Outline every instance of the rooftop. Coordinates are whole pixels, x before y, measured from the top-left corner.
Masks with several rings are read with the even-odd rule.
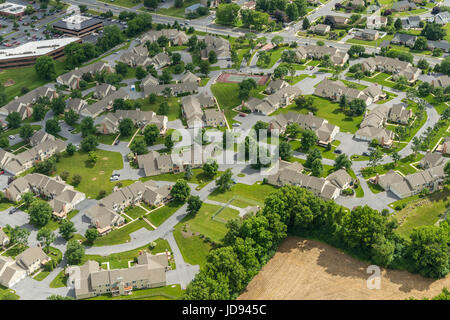
[[[0,4],[0,11],[3,12],[11,14],[17,14],[25,11],[25,6],[9,2],[5,2],[5,3]]]
[[[63,47],[71,43],[79,40],[81,38],[73,37],[66,37],[68,38],[50,39],[51,40],[34,41],[26,43],[14,48],[0,50],[0,60],[5,59],[17,58],[22,57],[41,56]]]

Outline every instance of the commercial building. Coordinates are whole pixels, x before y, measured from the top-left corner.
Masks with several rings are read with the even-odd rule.
[[[39,57],[46,55],[56,59],[62,57],[64,54],[64,48],[69,44],[75,42],[81,42],[81,39],[77,37],[66,37],[68,38],[63,38],[29,42],[13,48],[4,49],[0,50],[0,70],[2,69],[34,65]]]
[[[66,18],[53,23],[53,29],[61,31],[65,34],[78,37],[83,37],[99,29],[103,28],[103,21],[100,19],[88,17],[80,15],[73,15]]]
[[[9,16],[20,17],[24,15],[24,12],[26,7],[25,6],[14,3],[9,2],[5,2],[1,4],[0,5],[0,15],[5,16]]]

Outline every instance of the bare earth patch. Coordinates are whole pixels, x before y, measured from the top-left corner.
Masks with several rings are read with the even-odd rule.
[[[99,174],[102,175],[106,172],[103,171],[99,171]]]
[[[102,160],[106,161],[106,160],[110,159],[107,157],[103,157]]]
[[[7,79],[9,80],[5,81],[3,85],[5,86],[3,87],[8,87],[14,85],[16,82],[12,79]]]
[[[286,299],[297,300],[309,299],[318,300],[324,299],[339,300],[350,300],[361,299],[368,300],[377,299],[402,300],[412,297],[420,299],[424,297],[433,297],[440,293],[443,287],[450,287],[450,276],[437,280],[430,279],[403,271],[381,269],[381,289],[367,289],[367,280],[370,275],[366,273],[368,264],[351,257],[337,249],[320,242],[301,238],[289,237],[282,243],[274,256],[253,279],[238,299],[245,299],[256,300],[261,299],[282,300]]]
[[[94,177],[90,180],[95,181],[98,179],[95,177]]]

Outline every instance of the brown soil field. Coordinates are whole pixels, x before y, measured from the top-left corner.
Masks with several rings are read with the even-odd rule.
[[[253,279],[238,299],[259,300],[257,299],[278,300],[377,300],[383,299],[390,300],[403,300],[412,297],[419,299],[426,297],[430,298],[439,294],[444,286],[450,289],[450,275],[444,279],[434,280],[404,271],[393,270],[381,268],[381,289],[367,289],[367,280],[371,274],[365,273],[369,264],[353,258],[339,250],[321,242],[293,237],[289,237],[282,243],[274,256]]]

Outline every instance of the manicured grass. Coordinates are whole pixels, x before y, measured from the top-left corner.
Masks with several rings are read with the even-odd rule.
[[[12,85],[5,88],[5,91],[7,95],[8,101],[13,100],[14,97],[23,95],[21,91],[22,88],[28,88],[30,91],[34,89],[42,86],[49,82],[50,82],[39,77],[35,71],[33,66],[29,66],[25,67],[15,68],[2,70],[0,73],[0,83],[3,84],[8,80],[12,80],[16,83]],[[64,63],[60,60],[55,60],[55,68],[57,76],[64,73]]]
[[[20,128],[14,128],[16,129],[12,129],[4,131],[1,133],[0,134],[0,138],[6,137],[7,139],[9,136],[10,135],[15,135],[20,133]],[[31,126],[34,131],[37,131],[41,129],[43,127],[39,125],[33,125]],[[16,141],[14,140],[9,140],[10,143],[14,143]],[[16,147],[14,147],[14,149],[18,148]],[[12,145],[14,146],[14,144]]]
[[[419,161],[424,156],[421,154],[417,154],[415,158],[411,155],[401,159],[397,162],[396,166],[393,162],[376,166],[376,167],[372,168],[368,171],[362,171],[363,176],[366,178],[372,177],[377,174],[382,175],[386,173],[391,170],[400,171],[404,175],[411,174],[417,172],[410,164]]]
[[[112,4],[116,6],[124,7],[129,8],[139,5],[139,2],[134,2],[131,0],[113,0],[115,1],[107,0],[98,0],[105,3],[107,3]]]
[[[444,40],[448,41],[449,43],[450,41],[450,24],[447,23],[444,27],[445,32],[446,30],[446,36],[445,34]]]
[[[20,298],[15,292],[13,289],[10,289],[1,285],[0,286],[0,300],[17,300]]]
[[[202,78],[200,81],[200,82],[199,86],[202,87],[207,86],[205,85],[209,82],[210,78]]]
[[[135,249],[123,252],[111,254],[106,256],[96,255],[85,255],[81,263],[82,264],[89,260],[94,260],[101,264],[108,261],[110,265],[110,269],[128,268],[128,261],[134,260],[134,258],[138,257],[140,251],[144,250],[149,252],[153,254],[164,252],[167,250],[171,252],[170,246],[167,240],[163,239],[158,239],[155,241],[156,245],[152,250],[149,245],[149,244]]]
[[[268,68],[272,68],[277,61],[280,60],[281,56],[283,51],[289,49],[289,48],[285,46],[281,46],[268,51],[268,54],[270,54],[270,63],[267,65],[261,65],[261,64],[257,62],[257,64],[259,67]]]
[[[315,115],[322,118],[327,119],[329,123],[339,126],[341,132],[346,132],[355,133],[359,128],[359,124],[361,123],[363,116],[358,116],[354,117],[348,116],[343,112],[338,103],[335,103],[323,98],[315,96],[311,96],[314,100],[313,104],[317,111]],[[271,116],[282,113],[286,113],[292,111],[305,114],[309,112],[307,109],[298,109],[295,104],[293,104],[285,108],[281,108],[274,112]]]
[[[426,225],[434,225],[445,211],[449,203],[450,191],[448,188],[432,194],[424,198],[419,198],[418,200],[409,202],[405,208],[397,212],[394,216],[399,222],[400,224],[396,231],[403,237],[408,238],[414,227]]]
[[[173,285],[156,288],[145,289],[137,290],[133,290],[132,294],[127,296],[119,296],[113,297],[110,295],[102,295],[86,299],[84,300],[173,300],[180,299],[184,292],[181,288],[179,284]]]
[[[189,0],[183,2],[183,6],[179,8],[172,7],[168,8],[161,8],[155,11],[158,13],[164,15],[182,18],[185,18],[185,8],[186,8],[194,4],[200,2],[197,0]]]
[[[367,182],[369,188],[372,192],[372,193],[376,194],[381,192],[385,190],[382,187],[377,184],[373,184],[369,182]]]
[[[399,12],[394,15],[400,17],[404,16],[417,15],[430,11],[427,9],[418,8],[410,11]]]
[[[112,145],[118,135],[119,134],[107,134],[105,135],[101,134],[97,134],[96,136],[99,143],[108,145]]]
[[[424,98],[424,100],[425,100],[432,105],[433,105],[438,113],[441,114],[449,107],[446,102],[439,102],[435,99],[434,95],[431,94]],[[450,27],[450,24],[448,24],[449,25]]]
[[[12,202],[11,202],[6,198],[2,198],[0,201],[0,211],[3,211],[14,205]]]
[[[187,230],[196,233],[200,233],[216,242],[220,242],[227,232],[226,224],[212,219],[213,214],[215,214],[222,207],[206,203],[203,203],[201,209],[194,215],[191,214],[186,216],[180,223],[182,225],[187,225]],[[235,218],[240,213],[236,210],[227,208],[223,210],[231,211],[227,214],[235,214]]]
[[[171,52],[176,51],[182,51],[188,48],[189,47],[185,46],[181,45],[182,46],[171,46],[166,50]]]
[[[15,259],[16,255],[17,256],[28,248],[28,246],[19,245],[15,245],[7,250],[1,255],[6,256],[8,256],[14,259]]]
[[[369,41],[357,39],[352,38],[347,40],[346,43],[363,45],[372,46],[378,46],[380,45],[382,41],[387,40],[391,41],[394,36],[395,35],[393,35],[387,35],[384,37],[376,40],[370,41]]]
[[[224,193],[221,193],[217,191],[213,191],[208,198],[212,200],[220,202],[225,203],[234,198],[233,205],[243,208],[250,206],[258,205],[263,206],[265,198],[271,193],[275,191],[277,188],[273,186],[266,184],[256,184],[250,185],[237,183],[230,188],[232,189]]]
[[[85,193],[87,197],[96,198],[98,195],[100,190],[105,190],[107,194],[111,193],[114,186],[117,182],[110,182],[109,179],[114,169],[115,170],[123,169],[123,161],[120,153],[101,150],[95,150],[98,157],[97,163],[93,166],[88,164],[88,154],[82,151],[76,152],[73,156],[63,155],[57,165],[57,175],[64,171],[68,171],[70,174],[68,181],[70,184],[75,173],[81,175],[82,179],[79,185],[75,187],[78,190]]]
[[[181,118],[180,98],[175,97],[171,97],[167,98],[162,96],[157,96],[155,103],[150,103],[148,97],[144,99],[137,99],[138,102],[141,103],[141,111],[153,111],[158,114],[159,107],[162,102],[168,102],[169,108],[167,115],[169,122]]]
[[[166,205],[148,214],[147,214],[145,218],[149,220],[153,225],[158,226],[160,225],[179,209],[182,205],[174,202],[171,202]]]
[[[302,75],[294,76],[295,77],[290,76],[286,76],[285,79],[288,82],[292,85],[293,85],[307,78],[315,78],[315,76],[313,76],[311,77],[305,74],[300,74]]]
[[[63,269],[51,282],[49,286],[51,288],[55,288],[66,287],[67,277],[65,274]]]
[[[42,271],[34,277],[32,278],[38,281],[41,281],[45,279],[50,273],[51,272],[46,271]]]
[[[198,190],[202,188],[209,183],[220,176],[224,172],[219,171],[216,176],[212,179],[204,175],[203,170],[204,169],[198,168],[192,170],[193,172],[193,176],[190,180],[186,182],[191,183],[199,185]],[[162,174],[154,176],[139,179],[144,182],[149,180],[160,181],[166,181],[175,182],[180,179],[184,179],[184,172],[182,173],[176,173],[178,174],[170,173]]]
[[[125,243],[130,241],[130,234],[142,228],[145,228],[149,230],[154,230],[149,224],[142,220],[136,220],[119,229],[116,229],[105,235],[98,238],[94,241],[94,246],[105,246],[118,244]]]
[[[387,79],[391,77],[391,75],[389,74],[380,72],[380,73],[374,75],[370,77],[365,76],[362,80],[379,84],[379,85],[386,86],[392,88],[395,86],[395,82],[392,81]],[[346,76],[352,76],[352,74],[351,73],[347,73]]]
[[[183,225],[179,224],[175,226],[173,234],[179,248],[186,263],[193,265],[199,265],[201,269],[205,267],[206,261],[206,257],[212,247],[211,244],[204,241],[198,236],[191,236],[183,235],[181,231]]]
[[[146,211],[138,206],[133,206],[135,207],[130,207],[125,210],[125,214],[130,217],[134,219],[136,219],[140,217],[145,215],[146,213]]]
[[[60,227],[61,223],[59,220],[55,220],[51,219],[46,225],[50,230],[56,230]],[[67,214],[67,219],[71,220],[79,211],[80,210],[73,210]]]

